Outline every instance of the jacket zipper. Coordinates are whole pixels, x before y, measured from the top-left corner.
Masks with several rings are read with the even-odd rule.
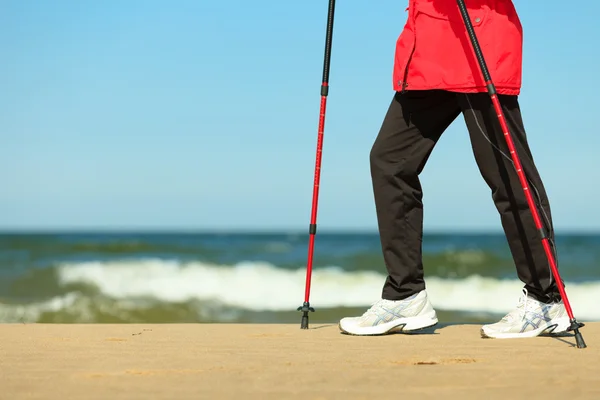
[[[405,68],[402,84],[401,94],[403,94],[406,92],[406,88],[408,85],[407,81],[408,73],[409,66],[416,47],[413,43],[413,48],[410,55]],[[415,43],[416,41],[416,36],[415,38]]]
[[[406,88],[408,85],[407,81],[409,65],[410,65],[414,52],[415,52],[417,36],[416,38],[416,24],[413,23],[413,36],[414,38],[413,43],[413,47],[406,65],[403,78],[402,85],[401,94],[404,94],[406,92]],[[415,10],[413,9],[409,11],[410,13],[409,18],[412,18],[412,14]]]

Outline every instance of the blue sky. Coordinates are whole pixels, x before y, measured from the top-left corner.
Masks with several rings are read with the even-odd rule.
[[[310,216],[327,1],[177,1],[3,0],[0,16],[0,182],[0,229],[102,228],[107,229],[306,229]],[[514,0],[525,29],[524,86],[520,99],[531,146],[549,193],[557,229],[600,229],[600,215],[597,211],[600,137],[597,125],[598,55],[600,3],[589,0],[573,8],[555,0],[540,2]],[[319,229],[376,229],[368,160],[370,148],[392,96],[391,81],[394,44],[405,22],[407,1],[380,0],[376,2],[345,0],[337,4],[318,219]],[[423,174],[426,229],[500,229],[500,224],[490,193],[475,165],[463,120],[459,118],[442,137]]]

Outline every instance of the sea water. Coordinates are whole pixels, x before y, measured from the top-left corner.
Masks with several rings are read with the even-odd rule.
[[[0,322],[21,323],[41,322],[80,323],[192,323],[205,322],[300,323],[300,313],[295,310],[304,302],[308,233],[231,233],[216,232],[199,234],[185,233],[86,233],[0,234]],[[502,234],[463,233],[429,233],[423,239],[423,258],[427,290],[441,322],[478,323],[494,320],[515,306],[521,293],[522,284],[518,279],[506,241]],[[335,322],[343,316],[358,315],[379,298],[386,274],[377,233],[318,233],[316,237],[310,303],[317,311],[310,314],[311,322]],[[557,234],[559,268],[576,317],[582,321],[600,321],[600,234]]]

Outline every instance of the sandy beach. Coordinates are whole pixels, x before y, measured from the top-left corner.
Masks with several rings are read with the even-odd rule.
[[[340,334],[335,324],[313,324],[309,330],[300,330],[298,324],[190,324],[116,325],[20,324],[0,325],[0,399],[234,399],[338,399],[397,398],[490,398],[494,399],[563,398],[600,399],[600,323],[589,323],[582,329],[588,348],[577,350],[573,336],[510,340],[480,339],[478,325],[443,325],[420,334],[399,334],[377,337],[356,337]]]

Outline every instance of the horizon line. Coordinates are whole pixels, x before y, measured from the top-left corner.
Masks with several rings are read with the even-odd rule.
[[[252,228],[244,227],[220,227],[191,228],[161,227],[35,227],[0,227],[0,235],[13,234],[49,234],[53,233],[68,234],[92,234],[96,233],[109,234],[267,234],[294,234],[309,235],[308,229],[294,228],[256,227]],[[456,228],[426,227],[422,230],[424,235],[437,234],[486,234],[503,235],[504,231],[500,228]],[[317,229],[316,237],[320,234],[379,234],[378,230],[371,228],[351,228],[333,227]],[[555,228],[555,234],[600,234],[600,228]]]

